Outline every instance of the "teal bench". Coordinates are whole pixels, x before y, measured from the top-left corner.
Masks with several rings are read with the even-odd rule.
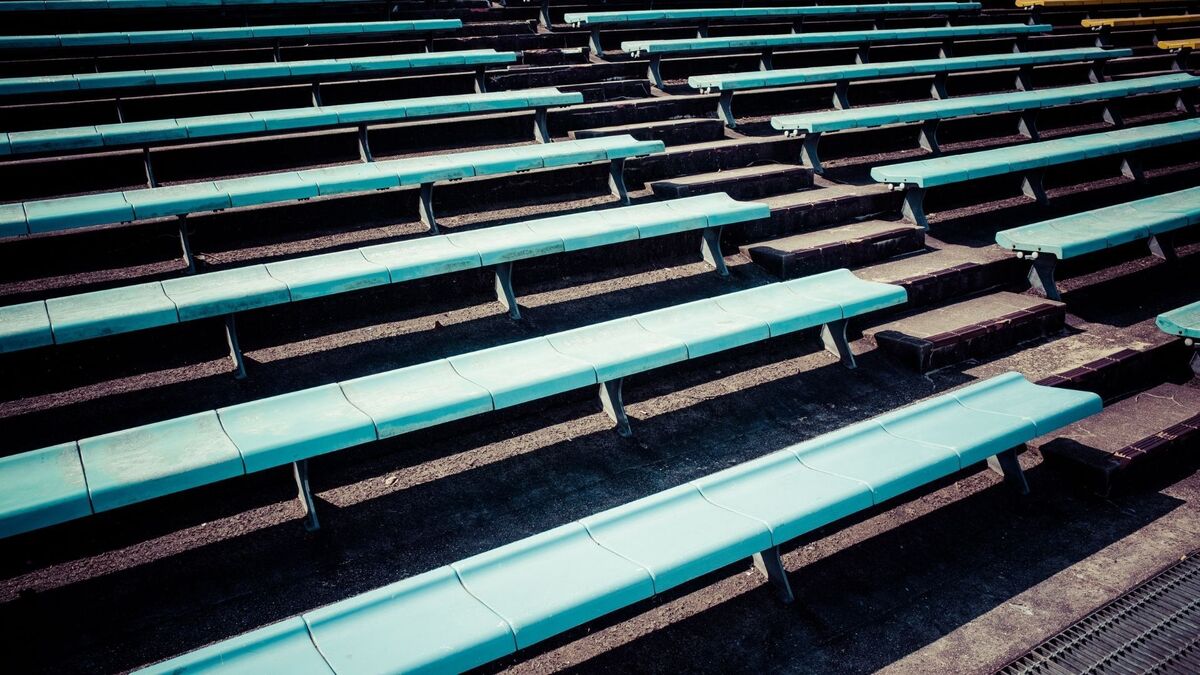
[[[920,146],[934,155],[940,154],[938,131],[940,120],[958,117],[1019,112],[1018,133],[1032,140],[1038,140],[1037,113],[1044,108],[1092,102],[1103,102],[1105,119],[1116,127],[1123,124],[1120,108],[1122,99],[1134,96],[1179,91],[1175,107],[1181,112],[1195,112],[1189,92],[1200,86],[1200,78],[1186,73],[1172,74],[1049,89],[964,97],[832,111],[775,116],[771,121],[772,127],[790,136],[803,133],[802,161],[819,173],[823,171],[818,152],[820,138],[824,132],[921,122]]]
[[[388,4],[383,0],[7,0],[0,3],[0,12],[78,11],[195,8],[263,6],[354,4],[366,5],[375,4]]]
[[[1153,255],[1173,263],[1177,258],[1171,239],[1174,232],[1200,224],[1200,187],[1196,187],[1058,218],[998,232],[995,238],[998,245],[1031,260],[1030,281],[1034,288],[1050,299],[1062,300],[1054,278],[1058,261],[1083,256],[1135,241],[1147,241]]]
[[[623,436],[631,432],[621,399],[624,377],[821,325],[824,344],[850,368],[855,364],[844,333],[849,318],[907,302],[902,287],[861,280],[845,269],[831,272],[718,296],[414,366],[191,415],[0,459],[0,483],[11,488],[0,492],[0,536],[7,536],[276,466],[292,464],[311,528],[318,526],[307,488],[306,459],[322,454],[585,387],[597,387],[603,408]]]
[[[43,155],[137,147],[145,150],[160,145],[194,140],[252,136],[351,126],[359,127],[360,157],[373,162],[367,135],[367,125],[427,118],[515,111],[533,109],[535,113],[534,136],[538,141],[551,142],[546,120],[547,108],[582,103],[583,95],[577,92],[564,93],[555,88],[534,89],[369,102],[131,122],[51,129],[0,133],[0,158],[7,156]],[[153,187],[153,172],[146,154],[147,175]]]
[[[1047,167],[1103,157],[1117,157],[1121,159],[1122,173],[1136,180],[1142,179],[1139,164],[1132,156],[1136,153],[1160,147],[1200,140],[1200,117],[1184,120],[1044,141],[963,154],[913,161],[872,168],[872,179],[905,191],[902,212],[907,221],[929,228],[923,205],[925,194],[929,189],[988,177],[1012,174],[1020,175],[1023,194],[1042,203],[1048,201],[1041,180]]]
[[[722,276],[727,275],[719,243],[722,226],[770,217],[769,208],[763,204],[734,201],[723,192],[667,201],[537,219],[459,233],[383,244],[173,279],[126,286],[0,308],[0,353],[74,342],[212,317],[224,317],[235,372],[240,379],[245,373],[233,318],[238,312],[471,269],[494,268],[498,298],[513,319],[521,318],[512,283],[512,263],[538,257],[684,232],[699,232],[702,257]]]
[[[1015,452],[1028,441],[1101,411],[1101,401],[1095,394],[1034,385],[1013,371],[821,436],[670,489],[200,649],[138,671],[144,675],[172,673],[311,672],[463,672],[479,666],[748,558],[769,581],[782,601],[794,598],[779,551],[787,542],[987,460],[1019,491],[1028,492]]]
[[[185,220],[191,213],[276,204],[315,198],[415,186],[420,186],[419,217],[434,234],[438,231],[433,205],[433,186],[438,182],[606,162],[610,165],[610,188],[623,203],[630,203],[624,180],[625,159],[661,152],[666,148],[661,141],[638,141],[628,134],[588,139],[344,165],[187,184],[75,196],[0,205],[0,238],[66,231],[81,228],[171,217],[178,217],[182,252],[190,271],[193,267]]]
[[[30,97],[77,92],[99,95],[114,92],[170,87],[212,85],[239,86],[263,81],[310,82],[314,84],[314,104],[320,106],[319,82],[352,77],[368,78],[384,74],[449,70],[474,69],[476,92],[485,91],[484,70],[488,65],[513,64],[518,56],[513,52],[500,52],[490,49],[460,51],[279,62],[271,62],[75,74],[0,78],[0,97]]]
[[[1185,345],[1196,347],[1200,342],[1200,301],[1159,315],[1156,320],[1157,326],[1163,331],[1169,334],[1183,336]],[[1196,375],[1200,375],[1200,348],[1194,350],[1190,363],[1191,368]]]
[[[1018,68],[1016,83],[1018,90],[1032,90],[1030,78],[1033,66],[1081,62],[1091,62],[1091,81],[1098,82],[1102,80],[1097,64],[1103,60],[1131,56],[1133,52],[1128,49],[1107,50],[1098,48],[1081,48],[1005,54],[997,54],[852,65],[826,66],[740,73],[692,76],[687,83],[702,93],[720,92],[716,114],[731,128],[737,125],[732,109],[733,96],[736,92],[781,87],[834,83],[833,106],[838,110],[850,109],[849,88],[850,82],[917,75],[934,75],[931,93],[934,99],[947,99],[946,82],[949,73],[1006,68]],[[831,118],[840,119],[847,116],[836,112]]]
[[[118,46],[151,46],[232,41],[253,41],[270,40],[279,41],[301,39],[358,36],[376,36],[456,30],[463,26],[459,19],[431,19],[429,20],[293,24],[126,32],[120,31],[92,33],[37,35],[12,35],[0,36],[0,51],[64,49]]]
[[[752,21],[772,21],[791,22],[793,33],[802,33],[804,20],[808,18],[876,18],[876,28],[883,28],[879,19],[888,16],[905,16],[976,12],[983,6],[976,2],[922,2],[898,3],[784,7],[677,9],[566,13],[563,21],[575,27],[590,29],[590,45],[595,54],[603,54],[599,31],[606,29],[637,27],[652,25],[696,25],[698,38],[708,38],[710,22],[730,23]]]
[[[756,52],[760,54],[760,69],[765,71],[773,68],[773,54],[775,50],[846,46],[858,47],[858,63],[863,64],[869,60],[869,46],[876,44],[903,42],[939,41],[942,46],[940,56],[951,56],[952,44],[956,39],[1014,37],[1018,39],[1015,48],[1019,50],[1024,39],[1031,35],[1051,32],[1052,26],[1044,24],[1033,25],[1019,24],[993,24],[926,28],[864,30],[784,35],[761,35],[687,39],[627,41],[621,44],[621,49],[635,59],[644,54],[649,57],[648,76],[653,83],[661,88],[664,82],[661,73],[661,61],[664,56],[701,54],[717,52]]]

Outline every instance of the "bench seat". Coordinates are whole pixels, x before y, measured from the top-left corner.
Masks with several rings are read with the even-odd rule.
[[[1087,255],[1137,241],[1148,241],[1152,252],[1171,261],[1175,256],[1169,240],[1172,232],[1200,224],[1200,187],[1196,187],[1058,218],[998,232],[995,239],[999,246],[1031,258],[1032,266],[1029,277],[1033,287],[1055,301],[1062,299],[1054,278],[1056,261]]]
[[[97,93],[133,89],[225,83],[245,83],[260,80],[279,80],[318,81],[370,73],[392,73],[408,71],[473,67],[477,70],[477,87],[482,84],[481,69],[488,65],[509,64],[516,62],[516,53],[487,49],[459,51],[309,60],[286,62],[270,62],[92,73],[0,78],[0,96],[34,96],[70,92]]]
[[[846,321],[855,316],[904,303],[907,296],[902,287],[861,280],[845,269],[760,287],[352,380],[326,385],[77,441],[93,511],[99,512],[271,467],[303,462],[308,458],[441,423],[536,400],[580,388],[600,385],[606,410],[624,434],[630,433],[621,402],[621,384],[625,376],[820,325],[825,334],[841,334],[841,342],[826,345],[849,366],[854,362],[844,339]],[[43,505],[26,490],[0,494],[0,536],[8,536],[81,515],[78,509],[58,508],[58,501]],[[0,465],[0,482],[17,485],[39,485],[61,480],[73,443],[46,453],[57,461],[10,459]]]
[[[1160,49],[1169,50],[1186,50],[1188,51],[1200,48],[1200,38],[1186,38],[1184,39],[1162,40],[1157,43]]]
[[[85,340],[293,302],[470,269],[507,265],[536,257],[685,232],[702,232],[702,240],[715,244],[722,226],[769,217],[765,204],[735,201],[722,192],[661,202],[537,219],[448,235],[401,241],[166,280],[113,288],[0,308],[0,353]],[[705,257],[723,273],[719,250],[713,250]],[[514,303],[509,313],[519,317]]]
[[[233,672],[277,652],[289,662],[298,655],[317,672],[330,665],[336,673],[360,669],[382,672],[457,672],[477,667],[751,556],[785,600],[793,597],[778,547],[802,535],[988,459],[998,459],[1008,479],[1019,488],[1026,488],[1014,450],[1028,441],[1101,411],[1101,401],[1095,394],[1034,385],[1016,373],[1008,372],[609,510],[151,666],[140,673]],[[300,622],[309,627],[309,643],[291,635]]]
[[[708,37],[708,23],[713,22],[726,23],[750,21],[789,21],[793,23],[793,31],[799,33],[804,20],[810,18],[847,18],[928,15],[979,11],[982,4],[975,2],[897,2],[885,3],[784,7],[718,8],[642,10],[594,12],[567,12],[563,18],[566,23],[578,28],[591,29],[590,45],[595,53],[602,54],[604,50],[600,40],[600,31],[604,29],[633,28],[654,25],[696,24],[698,38]]]
[[[167,9],[180,8],[258,6],[265,5],[281,6],[298,5],[351,4],[387,4],[382,0],[11,0],[0,4],[0,12],[71,11],[94,10]]]
[[[581,103],[584,97],[578,92],[564,93],[555,88],[536,89],[369,102],[304,108],[237,113],[64,128],[0,133],[0,156],[61,153],[82,150],[104,150],[132,146],[146,148],[166,143],[239,136],[259,135],[336,127],[368,125],[434,117],[534,109],[543,115],[546,108]]]
[[[329,37],[457,30],[463,26],[459,19],[430,19],[426,20],[294,24],[148,31],[118,31],[95,33],[68,33],[64,34],[0,36],[0,50],[63,49],[104,46],[171,45],[201,42],[270,40],[316,37]]]
[[[1200,301],[1159,315],[1156,320],[1157,326],[1163,331],[1169,334],[1181,336],[1195,340],[1200,338]]]
[[[1133,96],[1166,92],[1193,90],[1200,86],[1200,78],[1186,73],[1172,74],[1047,89],[951,98],[932,101],[873,106],[843,110],[794,114],[772,117],[771,126],[788,134],[805,133],[803,161],[819,172],[821,167],[818,151],[819,135],[825,132],[919,122],[928,122],[922,130],[922,145],[936,154],[940,152],[937,139],[937,121],[951,118],[1002,113],[1038,111],[1045,108],[1099,101],[1104,102],[1117,101]],[[1022,118],[1023,132],[1036,136],[1036,117],[1027,115]],[[1177,107],[1185,109],[1190,105],[1181,92]],[[1109,115],[1120,115],[1114,109]]]
[[[872,168],[871,175],[874,180],[905,188],[904,214],[907,220],[928,228],[922,204],[926,190],[931,188],[1000,175],[1015,174],[1025,177],[1026,192],[1040,201],[1046,201],[1040,186],[1040,172],[1048,167],[1102,157],[1123,157],[1149,149],[1200,140],[1200,117],[1183,120],[1043,141],[962,154],[901,163]]]
[[[1081,20],[1081,26],[1090,28],[1099,29],[1146,27],[1187,24],[1200,22],[1200,15],[1174,15],[1122,17],[1088,18]]]
[[[434,182],[608,161],[620,164],[626,158],[644,156],[665,150],[662,141],[638,141],[628,134],[564,142],[463,152],[440,156],[418,157],[329,167],[181,185],[37,200],[0,209],[0,237],[47,233],[231,208],[272,204],[316,197],[421,185],[431,186]],[[422,196],[421,219],[436,232],[431,192]],[[622,200],[628,202],[620,173],[614,169],[615,185]]]
[[[869,46],[884,43],[934,41],[944,43],[943,55],[948,55],[950,43],[957,39],[1011,37],[1023,39],[1031,35],[1049,33],[1052,29],[1051,25],[1002,24],[921,28],[861,30],[774,35],[731,36],[727,37],[658,40],[642,40],[622,42],[621,49],[635,59],[645,54],[650,59],[648,76],[655,85],[662,87],[664,82],[660,72],[662,56],[701,54],[736,51],[756,52],[762,54],[760,70],[772,70],[772,53],[777,50],[848,46],[859,47],[859,61],[865,63]]]
[[[948,73],[1019,67],[1018,88],[1030,89],[1029,72],[1032,66],[1092,61],[1093,69],[1098,61],[1131,56],[1133,52],[1127,49],[1076,48],[1020,53],[990,54],[972,56],[848,65],[828,66],[696,76],[689,77],[688,84],[704,93],[716,91],[722,94],[717,107],[718,116],[731,128],[737,125],[732,110],[733,95],[740,91],[828,83],[836,83],[833,104],[839,111],[849,108],[848,84],[855,81],[922,75],[935,75],[935,82],[931,92],[936,99],[946,98],[945,77]]]

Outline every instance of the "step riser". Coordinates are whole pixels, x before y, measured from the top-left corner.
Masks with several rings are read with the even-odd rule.
[[[895,212],[900,208],[901,194],[897,192],[879,191],[867,191],[862,194],[837,197],[833,199],[815,201],[773,209],[769,226],[748,235],[747,240],[754,241],[779,238],[839,224],[873,215]]]
[[[926,275],[892,281],[905,288],[908,295],[907,308],[916,308],[944,302],[956,298],[967,296],[991,289],[1020,286],[1025,277],[1025,270],[1015,258],[1005,258],[984,263],[967,263]]]
[[[774,163],[793,163],[799,152],[800,142],[796,139],[778,139],[762,142],[732,143],[716,147],[681,148],[639,159],[627,165],[627,178],[643,183],[690,175],[745,167],[757,164]]]
[[[913,228],[898,228],[897,230],[862,239],[840,242],[811,249],[795,251],[783,251],[766,246],[753,246],[742,247],[743,252],[748,254],[753,261],[781,279],[793,279],[835,269],[859,267],[920,250],[924,247],[924,232]]]
[[[1060,304],[1044,304],[959,328],[952,331],[922,338],[902,334],[895,331],[883,331],[868,337],[868,341],[906,365],[922,373],[970,359],[986,357],[1009,349],[1018,344],[1055,333],[1062,329],[1065,321],[1065,307]]]

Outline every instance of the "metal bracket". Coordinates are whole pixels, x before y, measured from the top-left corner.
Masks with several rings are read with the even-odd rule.
[[[1034,88],[1032,79],[1033,71],[1032,67],[1028,65],[1024,65],[1018,69],[1014,84],[1015,88],[1019,91],[1030,91]]]
[[[320,107],[322,104],[322,97],[321,93],[320,82],[315,81],[311,83],[311,96],[314,107]]]
[[[951,58],[953,55],[953,40],[945,40],[939,45],[938,58]]]
[[[1028,43],[1026,35],[1019,35],[1015,40],[1012,49],[1012,53],[1019,54],[1028,51]]]
[[[1200,346],[1197,346],[1190,361],[1190,367],[1195,375],[1200,376]]]
[[[709,37],[709,22],[706,20],[702,20],[697,24],[696,29],[696,33],[697,39],[704,39]]]
[[[1027,277],[1033,289],[1051,300],[1061,301],[1061,296],[1055,281],[1055,270],[1057,262],[1057,257],[1048,253],[1037,253],[1032,259],[1032,265]]]
[[[475,93],[484,93],[487,91],[486,80],[486,68],[481,65],[476,67],[474,73],[474,87]]]
[[[588,41],[589,47],[595,55],[599,56],[603,54],[600,38],[600,29],[597,27],[593,27],[590,32]]]
[[[243,355],[239,342],[236,328],[235,315],[229,314],[224,317],[225,333],[229,350],[230,358],[234,366],[234,377],[239,380],[245,379],[246,373]]]
[[[512,262],[506,262],[498,265],[494,268],[495,278],[495,289],[498,301],[508,312],[511,319],[518,321],[521,317],[512,284]]]
[[[368,134],[367,125],[363,124],[358,126],[358,143],[360,160],[367,163],[374,162],[374,158],[370,148]]]
[[[143,148],[143,163],[148,187],[153,188],[158,186],[154,171],[149,146]]]
[[[930,91],[932,99],[941,100],[949,97],[947,88],[948,74],[944,72],[940,73],[935,73]]]
[[[534,137],[538,142],[546,144],[551,143],[552,139],[548,129],[547,109],[543,107],[535,109],[534,124]]]
[[[717,112],[718,118],[722,120],[729,128],[736,128],[736,119],[733,114],[732,109],[732,104],[733,90],[722,90],[718,100]]]
[[[187,214],[177,216],[178,231],[183,261],[187,264],[186,274],[190,275],[195,273],[196,269],[195,259],[193,253],[187,228]]]
[[[901,213],[905,221],[915,224],[926,230],[929,230],[929,224],[924,210],[923,203],[927,190],[924,188],[913,187],[905,190],[903,201],[901,207]]]
[[[420,186],[419,203],[418,208],[421,222],[428,226],[430,233],[437,234],[439,230],[434,213],[432,191],[434,183],[422,183]]]
[[[759,71],[769,71],[773,70],[773,50],[767,49],[760,54],[759,63]]]
[[[1137,158],[1126,156],[1121,159],[1120,171],[1122,176],[1140,184],[1145,181],[1145,175],[1141,163]]]
[[[1118,108],[1118,104],[1114,100],[1104,104],[1102,116],[1104,122],[1116,128],[1121,128],[1125,126],[1124,120]]]
[[[791,30],[791,34],[800,34],[803,32],[803,28],[804,22],[802,18],[795,18],[792,23]]]
[[[1023,173],[1021,179],[1021,190],[1023,195],[1034,200],[1040,205],[1044,206],[1048,204],[1048,196],[1044,188],[1044,171],[1040,169],[1035,169]]]
[[[1161,235],[1153,235],[1147,240],[1148,247],[1152,255],[1167,262],[1174,262],[1178,260],[1178,256],[1174,246],[1170,239],[1171,235],[1169,232]]]
[[[648,68],[648,78],[652,84],[660,89],[664,88],[664,81],[661,72],[661,55],[657,54],[651,54],[649,59]]]
[[[921,125],[919,132],[919,146],[933,155],[941,155],[940,145],[937,138],[937,134],[940,120],[936,119],[925,120]]]
[[[850,369],[856,368],[856,362],[847,338],[848,319],[838,319],[822,325],[821,332],[821,338],[826,350],[839,357],[843,365]]]
[[[1190,93],[1188,90],[1181,90],[1176,97],[1175,108],[1177,112],[1189,114],[1196,114],[1196,107],[1191,100]]]
[[[542,25],[548,28],[551,26],[551,22],[549,14],[549,0],[542,0],[539,9],[539,20]]]
[[[1102,66],[1098,62],[1094,61],[1089,64],[1088,75],[1088,79],[1090,83],[1097,83],[1104,82],[1106,78],[1100,70]]]
[[[785,604],[791,604],[795,599],[784,567],[781,560],[778,547],[774,546],[766,550],[753,554],[752,559],[754,567],[765,576],[774,588],[778,599]]]
[[[293,463],[293,474],[298,490],[298,497],[305,517],[304,527],[306,531],[311,532],[319,531],[320,527],[309,482],[307,460],[299,460]]]
[[[721,226],[703,228],[701,235],[701,253],[703,260],[714,267],[718,276],[724,277],[729,275],[722,253],[720,245]]]
[[[835,85],[832,101],[834,108],[840,110],[846,109],[850,107],[848,92],[849,82],[844,80],[839,80]]]
[[[1040,134],[1037,123],[1037,110],[1024,110],[1019,114],[1018,127],[1018,134],[1033,141],[1040,140]]]
[[[609,186],[612,194],[620,199],[621,203],[626,205],[630,204],[630,199],[624,178],[624,172],[625,158],[622,157],[611,160],[609,170]]]
[[[822,132],[806,132],[801,149],[801,163],[810,167],[814,173],[823,174],[824,170],[819,158],[818,147]]]
[[[1031,492],[1025,475],[1020,465],[1016,448],[1011,448],[987,459],[988,467],[1003,476],[1006,482],[1019,494],[1023,496]]]
[[[622,391],[623,387],[623,377],[615,380],[603,382],[599,385],[599,396],[602,408],[606,415],[615,422],[617,433],[623,437],[629,437],[633,434],[624,408]]]
[[[870,62],[869,45],[865,44],[860,44],[856,51],[856,64],[862,65]]]

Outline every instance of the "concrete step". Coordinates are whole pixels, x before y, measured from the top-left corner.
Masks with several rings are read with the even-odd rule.
[[[924,249],[924,230],[908,223],[878,220],[868,220],[847,225],[753,243],[741,246],[741,252],[771,273],[786,280],[844,267],[858,267]]]
[[[1019,343],[1054,333],[1062,329],[1065,321],[1065,307],[1063,303],[1002,291],[915,314],[863,331],[867,341],[909,366],[922,373],[973,358],[985,356],[1006,350]]]
[[[721,121],[714,119],[684,119],[635,123],[569,131],[570,139],[585,139],[629,134],[641,141],[659,140],[669,146],[678,146],[725,140],[725,127]]]
[[[1048,465],[1056,468],[1088,488],[1104,495],[1108,495],[1150,475],[1151,470],[1174,458],[1193,454],[1200,445],[1200,389],[1167,383],[1107,406],[1101,413],[1067,427],[1056,434],[1054,439],[1039,447]]]
[[[718,192],[725,192],[735,199],[752,200],[802,190],[813,186],[813,175],[811,169],[793,164],[772,164],[774,165],[754,166],[700,174],[653,182],[648,185],[657,197],[671,199]]]
[[[976,294],[991,289],[1019,287],[1023,284],[1025,269],[1017,259],[995,246],[975,247],[948,245],[927,237],[926,243],[932,250],[856,270],[856,274],[865,279],[904,286],[908,294],[908,307],[913,308],[931,305]]]

